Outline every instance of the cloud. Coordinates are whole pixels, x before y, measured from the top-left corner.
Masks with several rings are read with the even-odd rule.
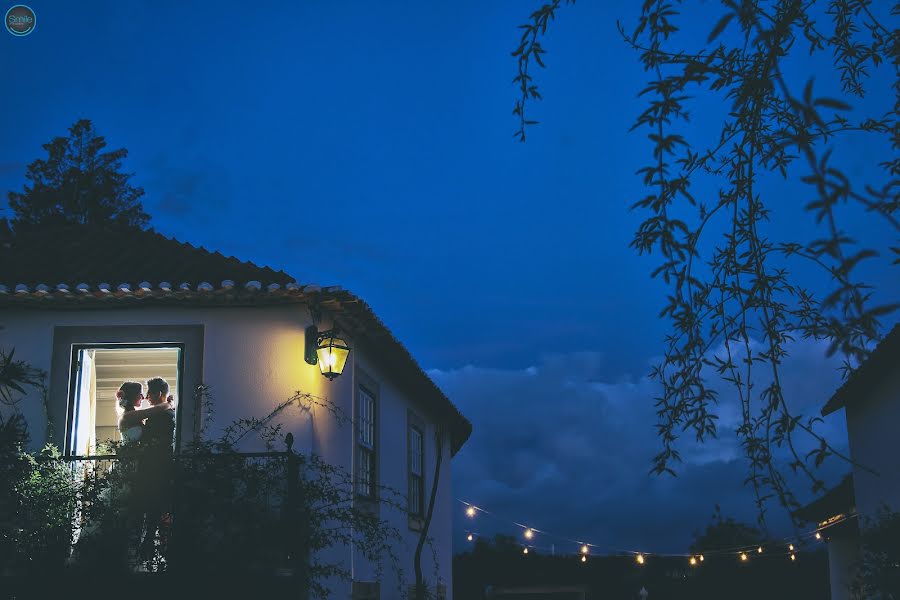
[[[468,366],[453,370],[431,370],[429,374],[474,424],[473,436],[453,460],[453,486],[456,496],[504,516],[506,522],[480,518],[478,525],[459,522],[457,528],[476,527],[484,534],[517,533],[508,523],[511,519],[575,539],[586,539],[612,550],[625,548],[675,552],[685,550],[694,532],[705,526],[717,502],[726,514],[754,523],[756,516],[752,491],[743,484],[747,469],[734,430],[740,420],[739,404],[726,384],[718,385],[721,418],[719,437],[700,445],[688,434],[680,443],[683,459],[677,478],[650,476],[651,459],[659,447],[654,426],[657,420],[653,398],[658,394],[657,384],[646,377],[611,379],[603,376],[605,360],[599,352],[547,355],[531,367],[512,370]],[[836,361],[824,358],[825,345],[810,341],[791,342],[780,380],[794,408],[815,415],[840,382]],[[847,445],[841,417],[820,429],[841,448]],[[830,482],[848,468],[836,464],[827,471]],[[783,513],[773,522],[781,528],[787,523]],[[800,497],[809,487],[798,483]],[[558,550],[565,550],[566,544],[556,540]]]

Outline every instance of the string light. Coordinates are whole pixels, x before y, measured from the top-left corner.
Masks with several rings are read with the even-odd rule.
[[[539,531],[514,521],[510,523],[523,529],[523,535],[526,540],[533,540],[536,533],[565,540],[578,545],[580,552],[581,563],[586,563],[592,544],[563,537],[544,531]],[[825,527],[818,528],[804,535],[813,533],[816,540],[826,540],[821,531],[826,527],[858,516],[854,513],[847,515],[840,515],[838,520],[827,523]],[[465,513],[467,517],[472,518],[476,517],[479,511],[495,518],[499,517],[458,498],[458,501],[465,505]],[[694,555],[663,554],[659,556],[687,556],[690,566],[694,567],[705,561],[704,554]],[[795,563],[797,559],[795,544],[788,542],[787,547],[790,560]],[[646,565],[646,555],[642,552],[632,552],[638,565]],[[748,562],[751,549],[745,549],[738,552],[739,560],[743,562]],[[734,556],[733,552],[739,548],[716,550],[713,554],[730,554]],[[471,543],[474,539],[474,534],[468,532],[466,538]],[[523,555],[529,555],[529,547],[523,546]],[[758,555],[763,553],[763,546],[759,545],[756,550]]]

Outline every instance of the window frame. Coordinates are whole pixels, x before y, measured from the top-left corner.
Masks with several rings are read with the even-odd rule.
[[[183,345],[180,390],[192,394],[203,381],[203,367],[205,351],[205,326],[201,324],[173,324],[163,323],[142,323],[130,325],[58,325],[53,327],[52,351],[47,400],[48,421],[54,424],[48,441],[61,449],[66,448],[66,442],[72,368],[72,349],[74,345],[90,345],[157,344],[165,346]],[[176,418],[182,423],[176,430],[175,452],[179,451],[183,439],[200,440],[203,408],[198,396],[187,398],[180,396]]]
[[[426,504],[425,498],[426,480],[426,433],[427,429],[424,421],[412,412],[408,410],[407,429],[407,513],[412,520],[424,520]],[[418,433],[420,439],[419,456],[421,463],[421,473],[417,475],[414,472],[414,452],[412,440],[414,432]],[[414,508],[411,504],[414,477],[418,478],[418,488],[419,506]],[[411,521],[410,526],[417,525]]]
[[[361,381],[356,386],[354,441],[354,496],[369,501],[375,502],[378,498],[378,478],[379,474],[378,461],[378,429],[379,421],[378,416],[379,400],[377,388],[371,381]],[[362,405],[363,395],[371,399],[371,413],[368,420],[371,431],[371,440],[368,444],[362,440]],[[361,488],[362,458],[364,452],[370,462],[368,473],[368,493],[362,493]]]
[[[80,386],[81,368],[78,355],[84,350],[109,349],[121,350],[134,349],[169,349],[178,348],[176,396],[179,400],[176,406],[175,431],[175,450],[179,447],[180,438],[182,405],[184,377],[185,344],[176,342],[157,342],[139,343],[76,343],[71,345],[69,387],[67,395],[64,446],[63,456],[69,457],[77,455],[72,454],[72,430],[75,413],[77,392]]]

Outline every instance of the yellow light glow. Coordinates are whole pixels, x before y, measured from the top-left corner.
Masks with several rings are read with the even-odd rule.
[[[643,555],[639,553],[636,557],[636,562],[641,565],[643,565],[645,563],[645,559]]]
[[[467,539],[467,541],[473,541],[473,536],[472,534],[468,534]]]
[[[523,554],[528,554],[529,551],[527,547],[525,549],[524,547]]]
[[[815,534],[815,538],[818,540],[821,540],[822,538],[821,533],[817,531]]]
[[[534,534],[533,530],[529,528],[527,528],[524,533],[524,537],[529,540],[533,538]]]
[[[474,518],[476,514],[476,508],[472,506],[468,506],[466,510],[466,515],[471,518]]]
[[[789,544],[789,551],[793,552],[794,550],[794,546],[793,544]]]
[[[749,556],[745,553],[743,551],[740,555],[741,562],[742,561],[748,561]]]
[[[341,374],[344,368],[350,349],[346,342],[340,338],[332,336],[321,339],[316,351],[321,373],[331,380]]]
[[[757,551],[760,555],[763,551],[763,548],[761,546],[759,547],[758,547]]]
[[[696,566],[698,563],[697,558],[693,557],[690,557],[689,562],[691,566]]]
[[[702,563],[705,559],[704,556],[702,554],[699,557],[699,559]]]
[[[589,550],[588,546],[586,545],[582,545],[581,549],[581,553],[584,554],[588,554]]]
[[[581,558],[581,562],[584,563],[587,561],[587,557],[586,556],[582,556]]]
[[[792,561],[796,561],[796,556],[795,554],[791,554],[790,557]]]

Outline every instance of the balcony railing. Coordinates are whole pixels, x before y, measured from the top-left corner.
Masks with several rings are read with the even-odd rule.
[[[302,457],[289,449],[284,452],[194,452],[177,454],[138,452],[88,456],[46,457],[39,460],[57,461],[68,470],[75,501],[71,502],[72,540],[67,563],[75,568],[118,561],[125,571],[136,572],[191,572],[236,569],[303,579],[308,559],[303,508]],[[128,564],[121,565],[124,553]]]

